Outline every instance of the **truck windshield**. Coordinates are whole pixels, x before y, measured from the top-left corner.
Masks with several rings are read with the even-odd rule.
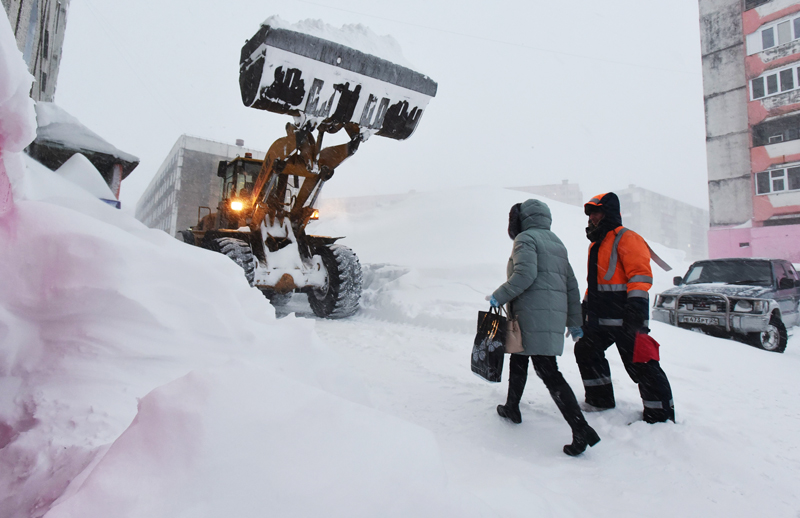
[[[717,261],[711,262],[697,263],[691,267],[685,278],[685,284],[713,283],[740,284],[768,286],[772,284],[772,275],[770,263],[766,261]]]

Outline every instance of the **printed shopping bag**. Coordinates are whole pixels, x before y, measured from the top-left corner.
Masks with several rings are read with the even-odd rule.
[[[489,312],[480,311],[478,317],[477,333],[474,340],[471,361],[471,371],[487,381],[494,383],[501,381],[504,358],[504,350],[503,343],[505,339],[507,323],[507,319],[501,315],[498,308],[491,308]]]

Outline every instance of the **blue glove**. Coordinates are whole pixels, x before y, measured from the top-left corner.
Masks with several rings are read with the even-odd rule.
[[[567,337],[568,336],[572,336],[574,342],[576,342],[581,338],[583,337],[583,331],[581,327],[568,327]]]
[[[491,307],[496,308],[500,306],[500,305],[493,295],[489,295],[491,296],[486,296],[486,300],[490,302]]]

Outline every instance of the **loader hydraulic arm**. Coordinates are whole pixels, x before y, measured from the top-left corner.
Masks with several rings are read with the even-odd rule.
[[[347,143],[320,149],[324,134],[337,131],[341,126],[333,128],[319,128],[319,138],[315,140],[311,131],[299,128],[291,123],[286,126],[287,135],[275,141],[267,153],[254,186],[250,206],[254,208],[248,222],[252,231],[257,231],[268,215],[271,223],[276,217],[281,218],[288,214],[296,233],[304,228],[308,222],[314,210],[313,205],[324,183],[332,177],[335,168],[355,152],[362,139],[358,125],[350,123],[343,125],[351,140]]]

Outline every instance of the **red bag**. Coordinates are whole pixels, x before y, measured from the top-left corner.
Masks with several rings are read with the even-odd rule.
[[[634,344],[633,355],[633,363],[645,363],[651,360],[659,361],[659,350],[660,344],[650,336],[648,334],[638,333],[637,332]]]

